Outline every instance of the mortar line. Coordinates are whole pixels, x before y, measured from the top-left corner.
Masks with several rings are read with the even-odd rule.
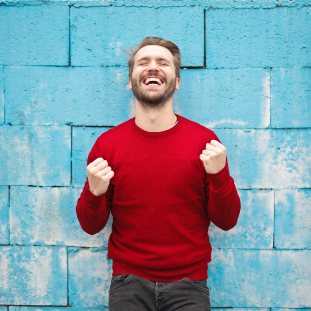
[[[203,66],[205,70],[206,68],[206,9],[204,9],[204,64]]]
[[[67,258],[66,256],[67,264],[67,306],[70,307],[69,300],[69,271],[68,256],[69,258],[68,246],[66,246],[66,254]]]
[[[68,37],[69,43],[69,49],[68,51],[69,53],[68,66],[71,67],[71,28],[70,17],[70,13],[71,7],[69,4],[69,39]]]
[[[9,245],[11,245],[11,234],[10,230],[11,226],[10,228],[11,222],[10,216],[11,212],[10,199],[10,194],[11,186],[8,186],[8,203],[9,207],[8,220],[8,227],[9,241]]]

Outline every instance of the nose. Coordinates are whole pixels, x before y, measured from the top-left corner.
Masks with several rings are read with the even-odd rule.
[[[158,71],[158,67],[156,61],[154,60],[152,60],[149,65],[148,71]]]

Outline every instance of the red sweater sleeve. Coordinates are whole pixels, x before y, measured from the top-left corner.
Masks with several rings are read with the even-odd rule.
[[[82,228],[87,234],[93,235],[101,231],[105,226],[109,218],[112,198],[113,190],[111,182],[106,193],[99,196],[95,196],[89,189],[88,179],[87,179],[84,186],[83,190],[78,200],[76,208],[77,217]],[[98,152],[98,141],[96,141],[93,147],[88,156],[87,165],[92,162],[100,156]]]
[[[207,203],[207,210],[209,218],[215,225],[224,230],[229,230],[233,228],[236,224],[240,213],[241,205],[240,199],[232,177],[230,176],[227,159],[226,160],[226,164],[224,168],[219,172],[215,174],[206,174],[205,185],[206,189]]]

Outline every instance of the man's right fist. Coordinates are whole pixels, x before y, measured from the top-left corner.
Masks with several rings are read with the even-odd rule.
[[[87,167],[87,174],[89,185],[89,189],[93,192],[95,196],[99,196],[103,194],[107,191],[110,181],[110,180],[114,175],[114,173],[108,165],[108,162],[102,158],[97,158],[96,160],[90,163]]]

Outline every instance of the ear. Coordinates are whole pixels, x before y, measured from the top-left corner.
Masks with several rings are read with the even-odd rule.
[[[130,78],[129,76],[129,88],[131,91],[132,87],[131,76]]]
[[[177,78],[176,81],[176,90],[179,90],[180,80],[180,78]]]

